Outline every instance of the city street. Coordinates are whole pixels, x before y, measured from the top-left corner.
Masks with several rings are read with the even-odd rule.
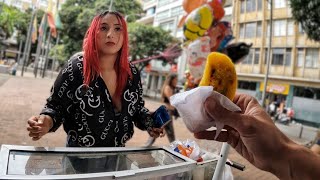
[[[301,1],[297,0],[243,0],[239,1],[225,0],[100,0],[85,1],[64,0],[3,0],[0,4],[0,152],[3,145],[52,148],[69,146],[94,146],[93,151],[97,151],[99,146],[112,146],[110,159],[103,155],[100,164],[96,158],[91,163],[83,158],[65,156],[70,162],[52,156],[62,168],[53,175],[67,173],[67,163],[71,164],[75,174],[81,172],[72,165],[79,165],[84,169],[83,174],[91,176],[83,165],[110,168],[115,161],[115,168],[109,171],[118,171],[121,165],[126,165],[117,154],[117,160],[113,159],[114,146],[145,147],[150,141],[148,132],[135,127],[128,117],[132,115],[135,121],[145,117],[136,116],[137,109],[142,109],[135,103],[141,100],[142,89],[146,107],[153,113],[162,105],[170,103],[172,94],[192,90],[200,86],[209,86],[235,103],[225,101],[219,96],[207,98],[206,105],[212,109],[208,112],[219,130],[219,121],[226,125],[218,139],[209,133],[200,133],[199,137],[223,140],[227,141],[252,162],[282,177],[286,175],[300,179],[317,179],[318,175],[315,167],[320,166],[316,156],[312,155],[307,149],[320,155],[320,97],[320,20],[320,0]],[[200,146],[202,158],[209,161],[199,163],[195,166],[188,166],[194,179],[205,180],[211,179],[216,163],[209,152],[216,154],[220,159],[218,169],[223,169],[225,156],[219,154],[229,148],[222,143],[212,140],[200,140],[195,138],[186,119],[190,116],[194,130],[200,131],[207,122],[196,121],[202,118],[194,111],[198,107],[205,111],[202,103],[194,103],[186,97],[189,109],[185,114],[178,108],[184,119],[180,117],[172,120],[174,126],[167,128],[169,136],[158,137],[152,146],[169,148],[174,135],[177,141],[192,141]],[[252,165],[231,147],[227,163],[240,169],[242,164],[247,168],[243,171],[231,167],[233,178],[231,178],[229,165],[224,179],[247,180],[278,180],[275,175],[261,170]],[[54,121],[62,121],[65,125],[51,127],[56,132],[43,135],[44,131],[33,127],[27,130],[29,117],[38,116],[40,112],[53,116]],[[11,152],[9,158],[4,155],[0,163],[8,161],[12,168],[0,168],[0,174],[19,174],[17,166],[12,163],[10,158],[21,164],[22,174],[28,174],[28,165]],[[152,158],[135,154],[129,157],[124,156],[131,170],[137,169],[143,173],[150,173],[142,165]],[[29,169],[46,169],[53,173],[53,168],[46,168],[35,159],[23,156],[31,164]],[[184,151],[178,146],[179,152],[196,160],[198,147]],[[170,173],[183,174],[176,170],[186,171],[182,164],[170,166]],[[119,171],[120,178],[129,175],[135,179],[141,179],[135,173]],[[52,86],[61,69],[66,78],[58,80],[54,89]],[[43,110],[48,97],[51,103],[47,106],[56,108]],[[168,165],[167,158],[161,158],[160,170],[163,164]],[[131,69],[133,80],[127,80],[126,76]],[[51,89],[60,99],[49,97]],[[81,84],[83,80],[93,85],[88,88]],[[158,121],[164,122],[164,118],[154,113]],[[156,176],[154,168],[149,169],[153,171],[147,178]],[[98,82],[90,81],[99,74]],[[41,140],[33,141],[29,134],[36,139],[41,136]],[[242,110],[237,110],[230,105],[239,106]],[[41,158],[45,162],[51,165],[49,160]],[[199,97],[194,93],[190,99]],[[134,122],[140,128],[141,122]],[[161,93],[165,102],[160,101]],[[238,94],[252,96],[247,98]],[[141,84],[137,85],[137,80],[141,80]],[[152,153],[152,157],[161,157]],[[183,175],[179,179],[188,179]],[[178,179],[170,177],[160,179]],[[130,87],[122,92],[120,89]],[[4,146],[1,155],[5,154]],[[195,160],[189,164],[195,165]],[[85,157],[90,153],[84,152]],[[69,151],[75,152],[69,147]]]
[[[25,73],[25,77],[20,77],[20,72],[18,72],[18,76],[12,76],[1,74],[0,75],[0,144],[28,145],[29,146],[48,146],[52,147],[57,146],[65,146],[66,135],[61,127],[57,132],[46,135],[40,140],[36,142],[32,141],[28,136],[26,129],[27,124],[26,123],[28,118],[33,115],[37,115],[43,107],[45,100],[49,95],[50,88],[53,83],[54,79],[46,78],[45,79],[39,78],[37,79],[33,78],[31,73]],[[269,173],[259,170],[251,165],[232,149],[229,155],[230,159],[240,163],[246,165],[247,169],[243,172],[238,170],[232,169],[235,180],[250,179],[278,179]],[[183,140],[190,139],[194,139],[192,133],[189,132],[185,126],[181,118],[176,119],[178,120],[174,120],[174,126],[176,135],[176,139]],[[147,133],[139,130],[140,129],[135,129],[135,133],[132,139],[126,145],[130,147],[135,146],[135,147],[142,146],[147,141],[148,135]],[[222,145],[214,141],[196,140],[197,143],[204,149],[210,151],[214,151]],[[160,102],[146,98],[146,107],[153,111],[162,104]],[[154,145],[157,146],[165,146],[169,145],[167,138],[159,138]]]

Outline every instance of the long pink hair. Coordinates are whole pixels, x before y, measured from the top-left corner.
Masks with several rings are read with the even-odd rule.
[[[90,26],[87,31],[83,42],[84,60],[83,59],[84,68],[83,72],[84,78],[84,84],[89,85],[91,81],[98,77],[101,71],[99,64],[99,58],[97,46],[97,40],[96,40],[99,29],[100,22],[102,18],[108,14],[112,14],[116,16],[121,23],[122,27],[123,37],[123,45],[119,52],[117,59],[115,63],[115,69],[117,76],[117,84],[115,94],[115,99],[120,99],[125,87],[127,83],[128,78],[132,79],[132,74],[129,65],[128,58],[129,54],[128,43],[128,36],[127,25],[123,17],[120,13],[111,11],[106,11],[96,16],[95,16]]]

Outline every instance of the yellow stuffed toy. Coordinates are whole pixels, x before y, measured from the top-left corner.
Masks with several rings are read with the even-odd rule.
[[[183,30],[184,35],[187,40],[191,40],[192,41],[200,37],[202,37],[211,26],[212,22],[214,18],[212,12],[212,8],[207,4],[204,5],[196,9],[189,14],[185,23]]]

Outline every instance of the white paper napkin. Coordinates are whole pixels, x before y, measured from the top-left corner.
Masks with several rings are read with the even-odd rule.
[[[241,112],[241,109],[225,96],[221,94],[214,91],[212,86],[201,86],[185,92],[175,94],[170,97],[170,101],[171,105],[177,109],[185,124],[190,131],[194,133],[198,132],[203,131],[212,127],[216,127],[217,131],[215,139],[218,136],[224,126],[224,123],[217,122],[207,116],[204,107],[204,103],[207,98],[211,95],[216,96],[220,104],[224,107],[230,111],[237,112]]]

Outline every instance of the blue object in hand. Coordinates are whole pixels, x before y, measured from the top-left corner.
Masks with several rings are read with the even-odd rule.
[[[170,117],[166,108],[164,105],[160,106],[153,114],[154,125],[156,128],[160,128],[164,126],[169,122],[170,122]]]

